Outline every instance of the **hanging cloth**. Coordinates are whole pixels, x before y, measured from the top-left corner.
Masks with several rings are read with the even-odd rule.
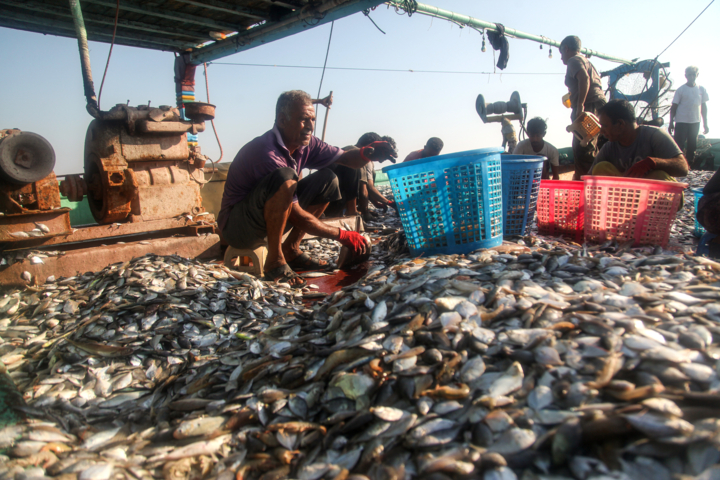
[[[487,35],[490,43],[495,50],[500,50],[499,58],[497,63],[497,67],[502,70],[506,68],[509,58],[509,44],[507,38],[505,35],[505,27],[499,23],[495,23],[497,31],[489,31]]]

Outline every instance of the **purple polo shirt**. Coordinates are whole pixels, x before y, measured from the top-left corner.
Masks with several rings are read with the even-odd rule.
[[[228,171],[218,221],[220,232],[224,229],[231,209],[237,203],[243,200],[253,189],[260,180],[277,169],[287,167],[294,169],[299,174],[304,168],[315,169],[321,169],[335,162],[344,151],[340,148],[331,146],[314,136],[311,137],[309,145],[300,147],[291,155],[284,143],[278,129],[276,125],[262,136],[257,137],[242,147],[234,159]],[[297,197],[293,200],[297,203]]]

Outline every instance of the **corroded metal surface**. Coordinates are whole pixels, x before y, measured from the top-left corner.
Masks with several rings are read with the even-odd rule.
[[[215,119],[215,112],[216,106],[208,103],[198,102],[188,102],[184,104],[185,114],[190,120],[203,122]]]
[[[168,235],[177,233],[191,235],[195,235],[207,233],[215,233],[214,216],[210,214],[205,214],[193,219],[183,216],[175,218],[141,222],[92,226],[70,229],[69,215],[67,222],[67,227],[62,234],[47,235],[40,237],[21,238],[22,244],[17,244],[16,248],[36,247],[80,242],[103,239],[107,239],[129,235],[161,231]],[[63,212],[68,213],[70,209],[62,209],[47,213],[43,217],[32,217],[39,222],[43,221],[49,228],[52,234],[55,230],[52,222],[47,220],[53,212]],[[9,216],[0,216],[0,239],[5,238],[2,233],[5,227],[10,231],[18,231],[15,226],[10,223],[3,225],[4,219]]]
[[[0,216],[0,243],[4,242],[21,243],[29,242],[35,244],[49,243],[66,235],[70,235],[72,231],[69,214],[70,208],[59,208],[54,210],[38,211],[28,211],[21,213],[8,214]]]
[[[133,222],[164,219],[187,213],[196,214],[203,211],[200,187],[204,182],[203,168],[206,160],[198,148],[189,148],[187,141],[187,132],[195,134],[204,130],[204,124],[184,121],[176,108],[164,107],[158,108],[117,106],[109,112],[120,118],[116,120],[94,120],[88,128],[85,144],[85,180],[90,209],[98,223],[105,224],[129,221]],[[68,192],[77,193],[78,187],[77,183],[67,185]]]
[[[87,186],[83,177],[79,175],[66,175],[64,179],[60,184],[60,190],[63,195],[68,198],[69,201],[76,202],[80,202],[87,193]]]
[[[34,210],[48,210],[60,208],[61,204],[58,183],[55,174],[51,172],[48,176],[38,181],[21,185],[13,184],[0,181],[0,211],[6,213],[22,213]]]
[[[12,264],[0,271],[0,285],[11,287],[21,287],[28,284],[22,279],[23,272],[29,272],[35,282],[42,285],[49,276],[62,277],[69,277],[81,273],[100,270],[111,264],[128,261],[134,258],[151,253],[161,255],[170,255],[175,254],[188,258],[212,258],[220,255],[220,249],[219,236],[214,234],[207,235],[165,238],[73,250],[59,256],[43,258],[43,263],[34,263],[29,259]]]
[[[14,129],[0,130],[0,181],[18,185],[22,185],[39,181],[51,173],[55,164],[55,153],[50,143],[43,137],[35,133]]]

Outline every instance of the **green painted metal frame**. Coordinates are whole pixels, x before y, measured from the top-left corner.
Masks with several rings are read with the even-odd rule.
[[[263,13],[262,11],[256,9],[248,8],[217,0],[176,0],[178,1],[187,4],[231,14],[259,20],[264,20]]]
[[[432,6],[418,3],[416,13],[443,19],[465,26],[492,31],[497,31],[497,27],[495,23],[485,21]],[[505,34],[509,36],[529,40],[559,48],[560,42],[551,39],[546,37],[526,33],[511,28],[505,27]],[[628,64],[633,64],[635,61],[609,55],[587,48],[582,48],[581,53],[590,56],[601,58],[613,62]],[[403,4],[395,0],[390,0],[387,3],[397,8],[403,9]]]
[[[323,0],[315,3],[263,0],[238,4],[223,0],[174,0],[174,7],[137,0],[119,0],[120,16],[117,22],[116,44],[182,53],[189,56],[191,64],[201,64],[289,36],[384,3],[379,0]],[[63,7],[62,2],[37,0],[0,0],[0,26],[73,38],[77,38],[70,10]],[[89,40],[109,43],[112,38],[112,28],[115,23],[114,13],[118,5],[117,0],[81,0],[84,19],[84,27]],[[273,8],[284,8],[288,11],[280,20],[272,21]],[[229,35],[226,40],[214,41],[214,31]],[[177,10],[179,4],[188,8]]]
[[[404,9],[406,3],[398,0],[324,0],[302,6],[276,0],[260,0],[239,5],[226,0],[176,0],[173,8],[162,7],[159,3],[136,0],[119,0],[120,10],[127,14],[119,16],[116,42],[125,45],[184,53],[190,63],[201,64],[272,42],[385,3],[398,9]],[[0,26],[75,38],[73,23],[64,20],[72,15],[57,2],[38,0],[0,0]],[[110,42],[117,0],[81,0],[83,4],[94,6],[84,12],[89,40]],[[418,2],[416,13],[442,19],[474,29],[496,31],[496,24]],[[506,27],[504,32],[509,36],[558,47],[560,43],[547,37],[530,34]],[[629,64],[634,61],[609,55],[583,47],[582,53],[615,62]],[[291,12],[278,21],[270,21],[271,10],[262,8],[263,4],[271,6],[288,8]],[[231,32],[225,40],[213,41],[212,32]],[[182,11],[176,11],[177,4],[188,6]]]
[[[165,19],[184,22],[198,25],[220,31],[225,30],[230,30],[234,31],[239,28],[239,24],[234,24],[230,22],[218,21],[188,14],[179,12],[168,11],[164,11],[158,8],[148,6],[125,0],[120,0],[120,9],[127,11]],[[90,3],[116,9],[116,0],[83,0],[83,3]]]
[[[258,26],[232,36],[226,39],[194,50],[189,53],[190,63],[199,64],[211,61],[264,44],[287,37],[376,6],[385,2],[374,0],[355,0],[333,9],[328,10],[322,19],[315,20],[305,12],[297,12],[278,22]]]
[[[138,34],[127,35],[119,32],[116,36],[116,42],[120,43],[123,40],[127,40],[135,44],[142,44],[147,48],[170,50],[186,49],[198,44],[200,42],[188,40],[184,42],[161,37]],[[0,9],[0,15],[6,20],[13,20],[52,28],[56,30],[54,34],[72,38],[76,38],[75,31],[72,26],[62,22],[37,16],[30,14],[22,14],[15,12],[4,12]],[[112,38],[112,34],[108,34],[90,25],[86,27],[89,39],[95,41],[102,41],[109,43]]]
[[[186,30],[174,27],[162,26],[136,20],[118,19],[118,26],[133,30],[158,34],[167,36],[169,40],[179,37],[184,37],[188,39],[188,45],[196,45],[200,43],[208,41],[207,37],[202,37]],[[28,0],[0,0],[0,6],[9,6],[32,12],[50,14],[68,18],[72,18],[71,10],[63,8],[41,2]],[[87,12],[83,12],[83,16],[87,25],[101,25],[114,26],[114,19],[110,17],[105,17]],[[177,39],[173,44],[181,44]],[[91,31],[91,34],[99,34],[97,33]],[[111,38],[111,34],[106,35]]]

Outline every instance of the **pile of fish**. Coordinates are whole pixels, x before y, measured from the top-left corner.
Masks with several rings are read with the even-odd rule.
[[[0,295],[0,388],[0,401],[10,396],[9,409],[26,420],[0,428],[0,480],[220,479],[381,480],[428,479],[541,480],[717,479],[720,469],[720,262],[648,247],[634,249],[614,243],[577,247],[552,238],[532,237],[470,254],[411,258],[403,250],[402,232],[385,236],[373,254],[372,265],[359,281],[313,303],[307,300],[317,295],[310,276],[304,289],[262,282],[217,264],[150,255],[91,274],[57,280]],[[325,241],[305,241],[304,250],[318,254],[338,248]],[[392,230],[396,216],[379,220],[377,229]],[[21,394],[13,396],[5,380],[12,380]]]
[[[685,190],[684,203],[684,207],[677,213],[675,222],[671,229],[671,234],[678,243],[687,247],[693,250],[697,244],[695,238],[696,234],[695,223],[695,195],[692,190],[697,188],[702,189],[714,173],[713,171],[691,170],[687,177],[678,178],[679,182],[686,183],[690,186]]]
[[[0,429],[0,479],[55,478],[89,480],[132,478],[198,479],[202,478],[393,479],[416,478],[551,479],[716,478],[720,459],[719,358],[720,287],[716,285],[720,264],[706,259],[610,245],[576,250],[537,238],[532,249],[517,244],[471,254],[412,259],[401,257],[392,264],[375,264],[362,279],[310,308],[302,303],[303,291],[264,283],[218,266],[172,257],[147,256],[91,275],[67,279],[9,294],[0,300],[0,351],[7,370],[28,404],[15,409],[28,417],[27,422]]]

